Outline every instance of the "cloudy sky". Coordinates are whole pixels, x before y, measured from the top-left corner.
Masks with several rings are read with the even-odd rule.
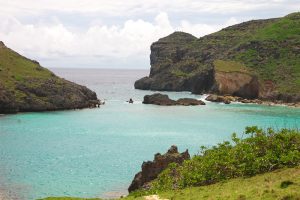
[[[149,68],[149,49],[152,42],[175,31],[183,31],[188,32],[198,37],[217,31],[224,27],[248,20],[265,18],[280,17],[292,12],[299,11],[300,5],[300,0],[171,0],[66,0],[0,0],[0,39],[9,47],[26,56],[39,61],[43,66],[48,67],[117,68],[133,68],[137,69]]]

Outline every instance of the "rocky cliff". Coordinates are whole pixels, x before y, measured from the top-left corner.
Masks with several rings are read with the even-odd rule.
[[[96,93],[83,86],[79,85],[58,77],[50,71],[43,67],[36,61],[31,60],[22,56],[5,46],[3,42],[0,42],[0,113],[11,113],[33,111],[44,111],[53,110],[74,109],[98,106],[100,102],[97,98]]]
[[[134,179],[128,189],[129,193],[135,190],[143,188],[147,188],[149,183],[153,180],[158,176],[160,172],[167,168],[170,163],[175,163],[182,164],[184,160],[190,159],[190,156],[188,150],[182,153],[179,153],[178,150],[177,146],[171,146],[171,148],[166,153],[162,155],[159,153],[155,154],[154,159],[155,160],[151,161],[143,162],[142,167],[142,171],[141,171],[135,175]]]
[[[189,34],[181,32],[176,32],[164,38],[160,39],[151,45],[151,49],[150,62],[151,66],[150,75],[135,82],[135,89],[175,91],[190,91],[197,94],[204,93],[214,93],[222,95],[229,95],[252,99],[257,98],[268,100],[281,100],[287,102],[291,102],[300,101],[300,13],[293,13],[284,17],[264,20],[254,20],[231,26],[220,31],[200,38],[197,38]]]

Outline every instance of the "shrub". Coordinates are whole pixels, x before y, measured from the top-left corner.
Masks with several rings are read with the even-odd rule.
[[[254,126],[245,128],[246,139],[240,138],[234,133],[232,136],[232,142],[226,141],[210,148],[201,147],[201,153],[195,156],[190,160],[185,161],[182,166],[175,164],[170,164],[168,168],[161,173],[156,180],[152,182],[151,192],[165,190],[187,188],[185,187],[206,185],[237,177],[249,177],[258,174],[272,171],[280,168],[296,166],[300,164],[300,134],[298,130],[283,129],[276,131],[270,128],[266,130]]]

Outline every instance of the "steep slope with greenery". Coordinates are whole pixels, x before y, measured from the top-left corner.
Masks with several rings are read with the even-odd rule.
[[[165,90],[181,91],[186,90],[196,93],[211,92],[221,94],[228,94],[227,91],[222,89],[220,85],[228,84],[229,87],[239,81],[232,80],[230,73],[237,73],[250,75],[253,79],[240,84],[239,88],[229,94],[249,98],[257,98],[273,100],[279,99],[288,102],[300,101],[300,13],[293,13],[282,18],[249,21],[226,28],[218,32],[202,37],[198,39],[188,34],[181,32],[176,32],[152,44],[151,49],[151,69],[149,77],[145,77],[137,81],[134,86],[138,89]],[[222,80],[216,80],[215,77],[218,73],[222,74]],[[254,95],[247,95],[252,92]],[[247,89],[249,92],[244,94]]]
[[[246,127],[244,138],[238,138],[235,133],[232,136],[232,142],[224,142],[211,148],[201,147],[201,154],[195,156],[190,160],[186,160],[182,165],[174,164],[170,164],[168,168],[161,173],[156,180],[152,181],[150,185],[150,189],[142,189],[131,194],[134,195],[145,195],[165,191],[182,189],[195,186],[202,186],[209,185],[235,178],[240,177],[249,177],[287,167],[294,167],[300,165],[300,132],[296,130],[283,129],[278,131],[271,129],[265,131],[256,127]]]
[[[300,170],[299,166],[294,168],[289,168],[277,170],[276,171],[258,175],[250,178],[237,178],[206,186],[190,187],[185,189],[162,191],[157,192],[158,196],[162,199],[179,200],[204,200],[209,199],[232,200],[244,200],[248,199],[255,200],[296,200],[300,199]],[[146,197],[140,197],[132,195],[130,196],[123,200],[144,200]]]
[[[96,105],[98,101],[96,94],[87,88],[76,84],[58,77],[53,73],[45,68],[41,67],[38,62],[26,58],[6,47],[3,42],[0,42],[0,113],[11,113],[21,111],[38,111],[51,110],[70,109],[90,107]]]

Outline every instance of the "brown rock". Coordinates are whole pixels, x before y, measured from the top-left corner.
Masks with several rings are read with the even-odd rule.
[[[141,171],[135,175],[134,179],[128,189],[129,193],[135,190],[143,188],[147,188],[149,183],[153,180],[158,176],[160,172],[167,168],[170,163],[176,163],[181,164],[185,160],[190,159],[190,156],[188,150],[182,153],[178,153],[178,147],[173,145],[163,156],[159,153],[155,154],[154,159],[155,160],[151,161],[143,162],[142,167],[142,171]]]
[[[143,103],[146,104],[164,105],[167,106],[177,105],[190,106],[201,105],[205,105],[205,103],[203,101],[195,99],[189,98],[183,98],[179,99],[176,101],[169,98],[168,95],[164,95],[159,93],[155,93],[155,94],[150,95],[146,95],[145,94]]]
[[[189,98],[182,98],[180,99],[179,99],[176,101],[177,105],[189,106],[200,105],[205,105],[205,103],[203,101],[195,99]]]
[[[233,99],[234,101],[233,97],[229,96],[224,96],[226,97],[222,96],[214,95],[209,95],[205,100],[213,102],[217,102],[221,103],[221,102],[226,104],[230,104]]]
[[[164,105],[168,106],[172,105],[176,105],[176,101],[172,100],[167,96],[169,95],[165,95],[158,93],[157,93],[150,95],[146,95],[145,94],[143,103],[146,104]]]

